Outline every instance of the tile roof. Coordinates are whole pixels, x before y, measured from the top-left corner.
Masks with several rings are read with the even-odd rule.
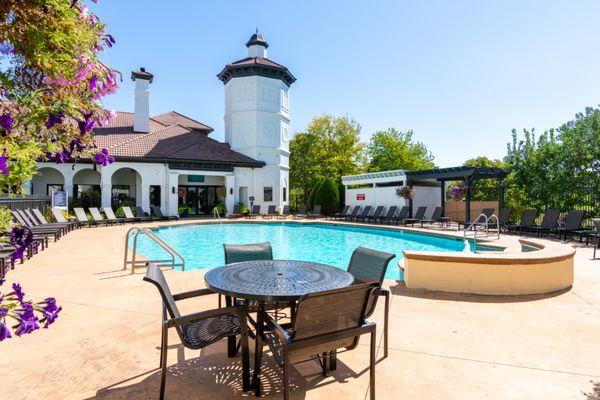
[[[93,131],[96,146],[109,148],[109,153],[117,158],[128,158],[155,159],[160,162],[169,161],[212,162],[224,164],[229,164],[253,166],[261,166],[265,164],[239,153],[231,150],[229,144],[220,142],[207,136],[209,132],[197,129],[200,125],[212,130],[213,129],[180,114],[173,112],[150,118],[150,133],[133,132],[133,113],[118,112],[116,117],[108,124]],[[173,121],[182,121],[185,125],[176,123],[168,124]],[[186,125],[193,125],[195,129]]]
[[[255,76],[262,76],[282,80],[289,86],[297,80],[286,67],[267,58],[259,57],[248,57],[243,59],[227,64],[221,72],[217,76],[225,85],[232,77]]]
[[[154,116],[151,118],[165,125],[173,125],[178,124],[187,128],[203,132],[207,134],[213,131],[213,128],[181,114],[175,111],[171,111],[157,116]]]

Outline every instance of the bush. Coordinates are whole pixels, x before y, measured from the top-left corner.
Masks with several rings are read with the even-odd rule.
[[[338,187],[334,181],[330,178],[325,178],[320,185],[317,190],[314,199],[314,204],[321,204],[321,212],[326,215],[332,214],[338,211],[340,202],[340,196]]]
[[[223,217],[226,215],[227,211],[227,209],[225,205],[221,203],[219,203],[213,208],[213,212],[214,214],[214,209],[216,209],[221,217]]]
[[[309,195],[307,207],[308,206],[309,209],[313,209],[315,204],[315,197],[318,190],[322,184],[324,180],[324,178],[318,178],[313,187]]]

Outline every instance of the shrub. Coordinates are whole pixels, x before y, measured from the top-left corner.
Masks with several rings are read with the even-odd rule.
[[[225,205],[221,203],[219,203],[213,208],[213,212],[214,214],[214,209],[216,209],[221,217],[225,216],[227,212],[227,209]]]
[[[322,184],[324,180],[324,178],[318,178],[315,183],[309,195],[307,207],[312,210],[315,204],[315,197],[317,192],[319,188]]]
[[[337,212],[339,207],[340,201],[339,189],[334,181],[330,178],[325,178],[317,189],[314,199],[314,204],[320,204],[322,213],[328,215]]]

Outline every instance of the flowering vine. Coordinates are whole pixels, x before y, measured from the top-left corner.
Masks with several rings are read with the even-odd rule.
[[[448,196],[453,199],[456,200],[464,200],[466,197],[468,189],[467,185],[463,183],[459,183],[461,184],[456,184],[451,187],[448,191]]]
[[[401,187],[397,187],[396,190],[396,195],[405,199],[409,200],[414,198],[415,194],[415,190],[412,188],[408,186],[403,186]]]

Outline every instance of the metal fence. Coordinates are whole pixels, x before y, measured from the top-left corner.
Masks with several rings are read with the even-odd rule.
[[[8,208],[12,210],[16,209],[18,210],[36,208],[43,210],[46,205],[50,205],[50,196],[35,195],[16,196],[0,195],[0,207],[4,207]]]

